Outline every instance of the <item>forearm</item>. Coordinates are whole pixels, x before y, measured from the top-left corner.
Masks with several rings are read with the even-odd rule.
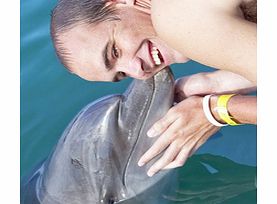
[[[183,77],[177,80],[175,88],[176,96],[177,101],[183,100],[185,98],[193,95],[197,95],[218,94],[225,94],[229,93],[242,94],[247,94],[252,92],[256,90],[255,84],[241,76],[237,74],[227,71],[221,70],[216,71],[200,73],[189,76]]]
[[[220,94],[225,93],[246,94],[250,93],[256,90],[256,85],[252,82],[244,77],[238,74],[228,71],[222,70],[218,70],[218,71],[206,73],[206,75],[208,79],[213,85],[211,93]]]
[[[227,110],[228,108],[229,115],[233,117],[236,121],[242,124],[257,124],[257,97],[255,96],[236,95],[232,97],[231,97],[228,103]],[[226,123],[219,117],[219,115],[216,109],[217,105],[218,96],[215,95],[211,97],[210,103],[211,111],[216,120],[222,123]]]

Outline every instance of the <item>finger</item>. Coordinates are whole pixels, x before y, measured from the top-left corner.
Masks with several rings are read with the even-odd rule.
[[[152,146],[140,159],[138,163],[139,166],[142,166],[160,153],[172,142],[177,135],[176,130],[180,129],[180,123],[177,121],[171,125],[155,142]]]
[[[186,161],[188,158],[190,154],[191,148],[189,148],[183,147],[182,149],[177,156],[174,161],[173,161],[163,168],[164,169],[170,169],[179,167],[183,166]]]
[[[151,166],[147,173],[148,176],[151,177],[168,164],[174,159],[179,152],[181,148],[178,144],[179,143],[173,142],[167,149],[162,157],[155,163]]]
[[[208,129],[204,135],[198,139],[191,151],[189,157],[191,157],[194,153],[195,152],[206,142],[208,138],[218,131],[220,129],[217,127],[213,127],[210,129]]]
[[[182,150],[180,152],[174,160],[169,164],[162,169],[167,169],[176,168],[182,166],[183,166],[186,161],[201,145],[205,143],[208,138],[217,131],[220,129],[217,127],[211,126],[210,124],[206,124],[201,128],[194,132],[190,134],[189,135],[184,143]],[[190,131],[184,131],[188,133]]]
[[[195,145],[195,141],[193,136],[192,136],[188,138],[185,143],[182,147],[182,149],[173,161],[169,164],[162,169],[170,169],[179,167],[183,166],[186,161],[189,157],[193,148]]]
[[[155,123],[154,124],[148,131],[147,134],[149,137],[153,137],[157,136],[161,134],[168,129],[171,124],[178,119],[178,118],[175,112],[174,111],[174,107],[172,107],[166,114],[166,115]]]

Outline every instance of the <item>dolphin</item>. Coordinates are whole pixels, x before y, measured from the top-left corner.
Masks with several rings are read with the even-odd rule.
[[[146,132],[156,121],[164,115],[173,104],[174,88],[174,78],[169,66],[147,80],[133,80],[133,81],[123,95],[113,95],[107,96],[89,104],[81,110],[64,131],[56,146],[51,154],[34,172],[26,182],[21,185],[21,202],[31,204],[39,203],[48,204],[86,204],[91,203],[100,204],[108,204],[124,202],[141,194],[158,185],[158,189],[162,189],[162,185],[166,185],[165,178],[170,178],[170,170],[164,170],[152,177],[148,177],[146,173],[149,168],[154,162],[158,160],[161,154],[143,167],[139,167],[137,163],[140,157],[149,149],[156,139],[147,137]]]

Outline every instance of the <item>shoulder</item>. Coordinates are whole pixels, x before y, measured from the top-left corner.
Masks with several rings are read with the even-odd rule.
[[[219,69],[224,69],[246,75],[250,71],[256,67],[256,25],[244,19],[240,6],[243,0],[156,0],[152,0],[151,9],[151,15],[153,26],[158,36],[171,47],[177,50],[185,56],[208,66],[215,67]]]
[[[161,30],[169,28],[173,28],[177,25],[182,24],[182,26],[191,26],[196,27],[200,24],[198,23],[216,19],[215,16],[234,15],[240,15],[239,6],[243,0],[192,0],[194,1],[188,0],[151,0],[151,16],[154,28],[158,30]]]
[[[218,42],[214,42],[219,36],[221,40],[226,38],[222,34],[233,29],[229,21],[235,16],[243,16],[239,9],[239,5],[241,4],[241,0],[192,0],[152,0],[151,11],[151,17],[154,29],[159,37],[169,44],[168,45],[178,50],[188,57],[190,57],[192,51],[199,51],[198,48],[200,45],[203,49],[203,45],[209,46],[213,43],[220,43]],[[207,43],[210,39],[213,42]]]
[[[192,0],[194,1],[188,0],[151,0],[151,10],[155,12],[160,10],[160,11],[164,12],[171,11],[173,8],[173,11],[181,9],[186,9],[183,11],[188,11],[191,9],[208,9],[208,10],[212,8],[221,10],[230,11],[234,9],[234,8],[238,8],[241,4],[248,4],[252,2],[255,2],[257,0],[247,0],[249,1],[243,0],[223,0],[225,1],[219,0]]]

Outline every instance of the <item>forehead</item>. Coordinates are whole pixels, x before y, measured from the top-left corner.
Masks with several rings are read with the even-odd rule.
[[[96,25],[92,25],[82,24],[76,26],[68,31],[64,33],[60,36],[63,46],[69,54],[69,69],[74,73],[80,76],[85,79],[90,80],[96,80],[107,81],[111,80],[109,76],[103,73],[108,71],[105,68],[103,61],[102,53],[106,44],[111,38],[113,34],[116,22],[112,21],[108,21],[106,22],[102,22]]]

